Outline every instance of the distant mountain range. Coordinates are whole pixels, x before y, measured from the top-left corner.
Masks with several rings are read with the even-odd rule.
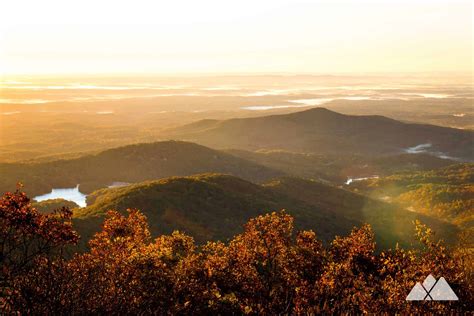
[[[462,160],[473,160],[474,134],[470,131],[427,125],[405,123],[379,116],[356,116],[344,115],[321,108],[296,113],[253,118],[222,120],[205,120],[166,131],[167,138],[196,141],[203,145],[182,141],[166,141],[125,146],[73,159],[31,163],[0,163],[0,192],[12,191],[18,181],[25,183],[25,191],[32,197],[49,192],[54,188],[72,188],[79,184],[80,192],[88,194],[88,207],[74,210],[75,223],[85,242],[99,229],[107,210],[116,209],[123,212],[129,208],[139,208],[147,215],[153,234],[167,234],[178,228],[195,237],[198,242],[209,240],[225,240],[239,233],[247,220],[260,214],[285,209],[295,217],[297,226],[302,229],[314,229],[323,240],[328,241],[339,235],[347,234],[353,227],[368,223],[373,227],[381,247],[393,247],[398,242],[402,245],[409,245],[413,240],[413,220],[419,219],[449,241],[459,228],[472,227],[472,165],[448,166],[455,162],[450,157]],[[353,192],[342,188],[348,177],[378,175],[381,179],[349,185]],[[42,211],[46,212],[57,206],[65,204],[63,199],[34,204]],[[229,149],[224,151],[204,146]],[[403,175],[387,176],[404,171]],[[445,168],[438,172],[427,170]],[[110,187],[119,182],[121,187]],[[451,183],[454,179],[460,183]]]
[[[229,148],[250,150],[269,149],[279,149],[307,153],[319,153],[376,155],[399,154],[421,145],[420,149],[442,157],[451,157],[463,160],[474,160],[474,131],[457,129],[430,125],[405,123],[381,116],[363,116],[345,115],[322,108],[315,108],[309,110],[288,114],[249,118],[222,120],[204,120],[166,131],[165,137],[190,141],[198,143],[215,148]]]
[[[414,227],[413,220],[419,219],[430,226],[449,241],[457,229],[452,225],[418,214],[342,189],[313,181],[291,178],[280,178],[262,185],[258,185],[233,176],[217,174],[205,174],[188,177],[177,177],[145,182],[118,188],[101,189],[88,196],[88,207],[76,210],[75,215],[75,224],[86,241],[98,229],[107,210],[114,209],[124,212],[128,208],[140,209],[147,217],[153,234],[167,234],[175,230],[181,230],[191,235],[199,242],[210,240],[225,240],[242,231],[242,226],[248,219],[264,213],[285,209],[295,217],[297,228],[314,229],[320,238],[328,242],[336,235],[347,234],[353,227],[368,223],[372,224],[380,247],[394,247],[397,242],[403,245],[408,245],[413,241]]]
[[[349,178],[376,175],[382,176],[401,171],[427,170],[445,166],[455,162],[447,157],[456,157],[472,161],[474,144],[474,132],[429,125],[409,124],[378,116],[357,116],[343,115],[320,107],[309,110],[290,114],[227,120],[204,120],[168,131],[167,135],[172,138],[192,140],[209,146],[233,149],[224,152],[193,143],[178,141],[168,141],[130,145],[72,159],[30,163],[0,163],[0,192],[13,190],[17,182],[24,182],[26,192],[33,196],[50,192],[54,188],[74,187],[79,183],[81,192],[89,193],[97,189],[109,186],[116,182],[132,183],[172,176],[183,176],[208,172],[231,174],[256,183],[286,175],[323,180],[341,184]]]

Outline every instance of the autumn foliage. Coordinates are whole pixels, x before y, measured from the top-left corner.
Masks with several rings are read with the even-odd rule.
[[[472,249],[465,245],[449,249],[432,237],[433,233],[421,224],[416,225],[416,232],[423,245],[420,249],[396,249],[377,252],[372,231],[369,225],[354,229],[349,236],[335,238],[331,244],[324,246],[313,231],[294,232],[292,217],[283,211],[253,218],[245,226],[243,232],[228,242],[209,242],[201,247],[195,244],[193,238],[179,232],[152,239],[145,216],[137,210],[129,210],[127,217],[110,210],[101,230],[89,241],[89,252],[65,256],[63,249],[78,240],[70,224],[71,213],[65,208],[51,215],[42,215],[32,208],[27,197],[21,191],[6,194],[0,201],[1,255],[1,306],[3,313],[52,315],[99,314],[223,314],[261,314],[265,315],[286,314],[362,314],[437,312],[442,314],[472,312],[473,293],[472,282]],[[416,282],[421,281],[430,274],[438,278],[444,276],[459,297],[458,302],[406,302],[405,297]]]

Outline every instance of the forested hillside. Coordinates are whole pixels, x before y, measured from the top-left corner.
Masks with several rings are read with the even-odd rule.
[[[232,174],[256,182],[261,182],[283,174],[282,172],[273,170],[231,155],[196,144],[176,141],[160,142],[132,145],[107,150],[95,155],[87,155],[79,158],[41,163],[22,163],[0,164],[0,192],[6,192],[15,187],[17,182],[25,183],[25,191],[34,196],[50,192],[52,188],[74,187],[79,183],[81,192],[86,193],[111,185],[115,182],[137,182],[173,176],[182,176],[208,172],[215,172]]]
[[[451,222],[466,228],[473,227],[474,223],[474,164],[458,164],[435,170],[423,172],[418,172],[402,173],[377,179],[371,179],[354,184],[352,187],[364,193],[379,199],[390,200],[410,209],[410,210],[439,218],[446,221]]]
[[[74,213],[75,222],[85,239],[98,229],[107,211],[113,209],[123,212],[130,208],[140,209],[149,219],[150,228],[153,235],[168,234],[177,229],[194,237],[196,241],[217,240],[225,241],[241,231],[241,227],[249,218],[257,216],[270,210],[275,211],[286,209],[288,213],[295,217],[296,227],[303,229],[316,229],[320,238],[325,241],[332,240],[336,235],[348,233],[353,227],[368,223],[373,226],[380,248],[394,247],[397,242],[401,245],[409,246],[414,243],[412,236],[412,222],[417,219],[421,220],[437,230],[442,237],[453,242],[456,231],[454,226],[378,201],[339,188],[308,180],[285,178],[274,180],[261,186],[232,176],[215,174],[206,174],[189,177],[178,177],[146,182],[118,188],[103,189],[90,194],[88,206]]]

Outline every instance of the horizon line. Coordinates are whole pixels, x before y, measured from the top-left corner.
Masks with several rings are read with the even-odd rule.
[[[259,72],[261,71],[249,72],[175,72],[98,72],[94,73],[80,72],[56,73],[0,73],[0,77],[59,77],[63,76],[68,77],[87,77],[122,76],[164,77],[166,76],[173,77],[198,77],[202,76],[215,77],[238,76],[312,76],[316,77],[333,76],[363,76],[365,75],[374,76],[393,75],[391,76],[410,75],[433,75],[440,74],[445,75],[468,76],[473,76],[473,71],[444,70],[436,71],[365,71],[343,72],[339,71],[329,72],[299,72],[279,71]]]

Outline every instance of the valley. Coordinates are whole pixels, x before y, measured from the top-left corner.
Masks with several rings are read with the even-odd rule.
[[[79,249],[85,250],[87,241],[99,230],[108,210],[139,209],[147,216],[153,236],[168,234],[177,229],[193,236],[198,243],[214,240],[227,240],[237,234],[248,219],[268,212],[285,209],[294,217],[297,229],[314,229],[323,241],[330,241],[337,235],[347,234],[353,227],[368,223],[374,228],[379,249],[414,245],[413,224],[416,219],[428,224],[448,243],[455,242],[457,233],[470,228],[472,220],[472,163],[459,163],[472,160],[473,132],[429,125],[410,124],[379,116],[347,116],[320,107],[294,113],[228,120],[204,120],[164,131],[164,136],[181,141],[162,141],[130,145],[58,160],[5,163],[0,164],[0,188],[4,191],[12,190],[17,182],[25,183],[24,190],[35,198],[35,204],[41,212],[48,212],[62,203],[73,208],[74,225],[83,237]],[[424,174],[435,176],[438,171],[460,181],[456,188],[439,188],[436,194],[426,182]],[[392,193],[393,187],[407,185],[408,190]],[[432,204],[437,198],[444,193],[444,205]],[[400,177],[399,184],[390,184]],[[418,200],[421,191],[425,200]],[[442,170],[454,170],[452,175]],[[433,205],[436,211],[427,211]],[[190,140],[209,146],[198,145]]]
[[[102,76],[44,77],[20,77],[2,82],[0,89],[0,162],[42,161],[72,158],[130,144],[168,140],[167,130],[205,119],[224,120],[228,119],[257,117],[298,112],[317,107],[323,107],[339,113],[351,115],[380,115],[404,122],[430,124],[469,130],[473,128],[472,88],[470,84],[470,77],[450,76],[441,78],[426,75],[392,76],[323,75],[211,76],[185,77]]]
[[[192,236],[200,243],[210,240],[227,240],[238,233],[248,219],[270,211],[285,209],[294,217],[298,228],[315,230],[324,242],[348,233],[352,227],[368,223],[374,228],[380,249],[394,247],[397,243],[406,247],[414,246],[413,223],[417,219],[429,224],[446,241],[454,243],[458,232],[469,230],[472,224],[472,178],[455,171],[459,167],[470,175],[474,158],[474,132],[460,121],[469,119],[468,99],[472,97],[462,84],[441,88],[435,80],[430,87],[415,81],[396,87],[382,79],[368,78],[370,84],[349,77],[275,76],[262,78],[242,77],[175,80],[170,78],[142,85],[140,81],[130,84],[129,79],[103,85],[100,77],[89,85],[70,82],[58,87],[53,82],[35,86],[19,84],[8,88],[9,103],[1,103],[0,192],[12,191],[19,182],[40,211],[48,213],[64,204],[73,209],[74,223],[83,238],[80,249],[84,250],[87,242],[99,228],[108,210],[140,209],[149,219],[152,235],[168,234],[177,228]],[[434,182],[421,175],[444,173],[451,169],[458,184],[449,186],[442,177]],[[442,113],[459,120],[457,125],[437,120]],[[28,140],[14,125],[30,126]],[[421,117],[419,109],[429,103],[431,112]],[[456,117],[446,111],[446,103],[453,104]],[[45,101],[30,104],[41,95]],[[392,191],[407,184],[406,190]]]
[[[94,155],[88,155],[78,158],[36,163],[0,164],[0,172],[3,176],[0,180],[0,188],[5,191],[14,187],[18,181],[24,183],[26,192],[33,195],[39,195],[49,193],[52,189],[74,187],[79,184],[80,192],[87,194],[97,189],[110,186],[118,182],[131,183],[173,176],[183,176],[206,172],[216,172],[233,174],[252,181],[259,182],[267,180],[273,177],[280,176],[284,173],[228,154],[199,145],[187,142],[173,141],[131,145],[107,150]]]

